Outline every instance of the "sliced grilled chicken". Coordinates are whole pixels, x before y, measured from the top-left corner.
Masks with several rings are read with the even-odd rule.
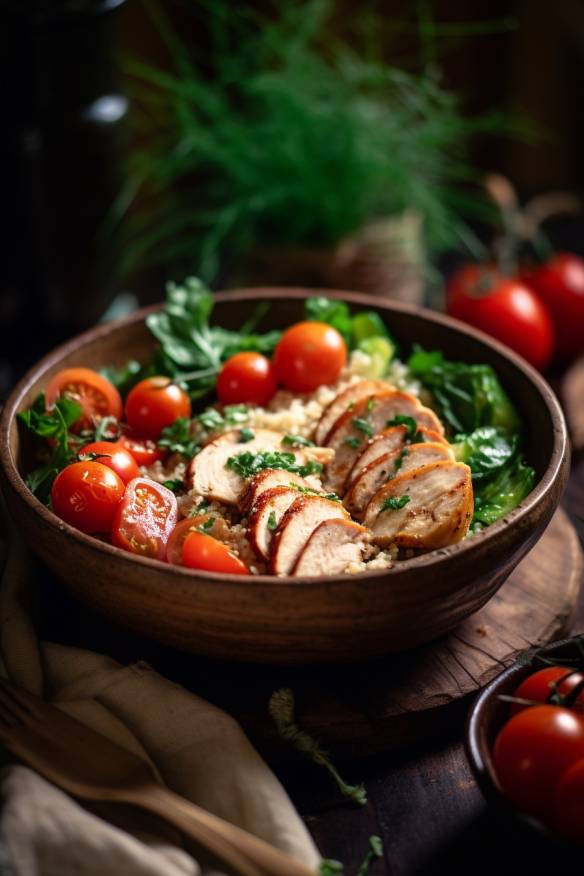
[[[409,431],[403,426],[394,426],[385,429],[371,439],[354,465],[351,474],[351,478],[355,479],[363,469],[378,458],[399,448],[404,444]],[[445,437],[436,431],[425,427],[418,427],[418,433],[424,442],[438,442],[450,448],[449,443]]]
[[[325,409],[315,430],[314,440],[319,445],[324,445],[337,421],[348,409],[362,399],[374,394],[388,389],[390,384],[379,380],[362,380],[351,385],[337,395]]]
[[[322,490],[322,484],[319,478],[315,475],[308,476],[304,478],[297,474],[280,469],[264,469],[250,479],[240,502],[240,509],[243,515],[247,514],[265,491],[278,486],[289,486],[293,484],[308,489]]]
[[[302,463],[306,462],[306,457],[302,450],[293,449],[288,446],[282,446],[283,434],[269,430],[254,430],[254,439],[243,443],[240,440],[240,429],[225,433],[205,446],[191,461],[187,473],[187,488],[196,492],[206,498],[213,499],[228,505],[236,505],[245,487],[245,481],[237,472],[225,467],[229,458],[245,452],[257,453],[261,451],[284,451],[293,453],[297,461]]]
[[[366,507],[373,496],[385,483],[396,475],[396,465],[400,474],[437,461],[455,459],[452,450],[445,444],[438,442],[429,442],[406,445],[376,459],[363,469],[352,481],[344,498],[343,503],[353,517],[360,519]]]
[[[364,524],[371,529],[374,541],[382,546],[394,543],[403,548],[434,549],[460,541],[468,531],[473,511],[473,495],[470,468],[464,464],[450,461],[439,461],[396,476],[375,494],[365,510]],[[398,507],[392,508],[389,503],[392,499]],[[406,496],[408,501],[399,507]]]
[[[367,529],[352,521],[343,519],[330,519],[322,522],[316,527],[296,561],[291,574],[295,576],[307,576],[342,574],[350,563],[361,561],[366,543],[369,539],[369,534]]]
[[[249,514],[248,525],[249,540],[256,554],[263,560],[267,560],[270,555],[270,548],[274,532],[287,509],[300,497],[298,491],[286,486],[275,486],[262,492],[258,499],[252,506]]]
[[[346,482],[355,463],[367,445],[368,439],[378,434],[386,428],[389,422],[399,415],[412,417],[418,425],[443,433],[442,425],[433,411],[421,405],[413,395],[395,390],[389,390],[360,400],[338,420],[327,441],[327,445],[335,450],[335,458],[326,468],[325,485],[337,493],[342,493]]]
[[[300,554],[316,527],[325,520],[337,518],[348,518],[348,514],[340,502],[336,502],[325,498],[308,496],[301,496],[294,501],[282,518],[272,541],[270,571],[277,575],[289,575]]]

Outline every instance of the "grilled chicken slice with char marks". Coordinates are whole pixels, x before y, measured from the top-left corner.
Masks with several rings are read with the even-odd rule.
[[[335,451],[335,457],[327,467],[324,481],[327,488],[342,495],[354,465],[366,447],[368,439],[380,433],[398,415],[408,416],[414,419],[417,425],[432,429],[443,435],[443,427],[435,413],[422,405],[413,395],[395,390],[389,390],[362,399],[338,421],[327,442],[328,446]]]
[[[274,532],[283,516],[288,509],[300,496],[298,491],[286,486],[277,486],[264,490],[250,509],[248,521],[248,533],[250,542],[255,553],[263,560],[269,560],[270,550]]]
[[[292,484],[308,489],[322,490],[322,484],[317,475],[311,475],[304,478],[297,474],[281,469],[263,469],[251,478],[240,502],[240,509],[243,515],[247,514],[266,490],[281,486],[288,487]]]
[[[352,521],[338,518],[326,520],[319,524],[313,532],[299,556],[292,570],[292,576],[322,576],[342,574],[350,563],[361,561],[364,549],[370,537],[367,529]]]
[[[314,437],[315,442],[320,445],[326,444],[329,436],[338,419],[346,413],[348,409],[362,399],[376,393],[384,391],[391,387],[388,383],[378,380],[361,380],[350,385],[333,399],[325,409],[316,427]]]
[[[272,540],[270,570],[275,575],[289,575],[293,568],[299,556],[316,527],[325,520],[337,518],[347,519],[349,515],[343,507],[341,503],[321,497],[309,496],[301,496],[294,501],[283,516]]]
[[[404,446],[408,437],[408,429],[404,426],[393,426],[385,429],[371,439],[355,463],[351,472],[351,484],[364,469],[377,459]],[[449,441],[436,431],[425,427],[419,427],[417,431],[423,442],[438,442],[450,448]]]
[[[366,507],[363,523],[370,528],[375,542],[382,547],[394,543],[399,547],[428,550],[443,547],[460,541],[467,532],[473,515],[473,494],[470,469],[466,464],[449,461],[438,461],[396,476],[376,493]],[[391,499],[398,504],[403,497],[408,497],[407,503],[397,508],[387,507]]]
[[[225,467],[229,458],[245,452],[257,453],[261,451],[276,451],[292,453],[298,463],[305,463],[307,459],[306,454],[302,451],[282,444],[283,434],[275,431],[258,429],[254,431],[254,439],[244,442],[240,442],[241,430],[237,429],[223,434],[206,445],[190,462],[187,472],[186,480],[188,491],[192,490],[206,498],[218,501],[228,505],[237,505],[247,482],[237,472]]]
[[[438,442],[429,442],[406,445],[376,459],[367,466],[352,480],[349,488],[344,498],[343,503],[352,516],[360,520],[366,507],[373,496],[381,487],[397,474],[396,469],[402,474],[433,462],[444,460],[454,460],[453,451],[445,444]]]

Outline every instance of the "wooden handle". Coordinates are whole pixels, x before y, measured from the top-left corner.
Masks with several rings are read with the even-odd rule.
[[[313,872],[283,852],[244,830],[233,825],[197,806],[169,789],[153,785],[142,792],[133,791],[127,802],[132,802],[159,815],[209,851],[241,876],[316,876]]]

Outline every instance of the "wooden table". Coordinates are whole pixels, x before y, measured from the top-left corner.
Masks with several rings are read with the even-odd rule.
[[[415,749],[335,763],[350,782],[365,782],[369,801],[364,808],[346,802],[323,769],[304,763],[292,766],[273,765],[307,823],[324,855],[344,862],[347,876],[355,873],[364,856],[370,835],[381,835],[385,848],[384,858],[374,861],[371,876],[432,876],[445,872],[448,876],[515,873],[518,865],[527,874],[557,872],[563,853],[556,846],[535,837],[517,823],[502,822],[485,803],[469,771],[462,742],[469,701],[449,713],[449,720],[438,736],[435,728]],[[109,627],[69,597],[51,582],[47,582],[41,601],[42,636],[57,641],[108,653],[123,662],[143,657],[162,672],[197,690],[197,679],[184,669],[188,659]],[[584,516],[584,457],[575,463],[563,503],[584,542]],[[584,632],[584,588],[574,630]]]

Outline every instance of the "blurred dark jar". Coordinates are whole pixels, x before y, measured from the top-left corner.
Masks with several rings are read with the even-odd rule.
[[[3,341],[0,358],[4,360],[0,382],[6,382],[7,359],[17,372],[55,343],[96,321],[117,292],[116,235],[108,230],[108,219],[123,182],[123,161],[128,103],[118,86],[115,41],[116,16],[124,0],[0,0],[0,40],[3,90],[2,185],[5,228],[3,232],[0,311]]]

